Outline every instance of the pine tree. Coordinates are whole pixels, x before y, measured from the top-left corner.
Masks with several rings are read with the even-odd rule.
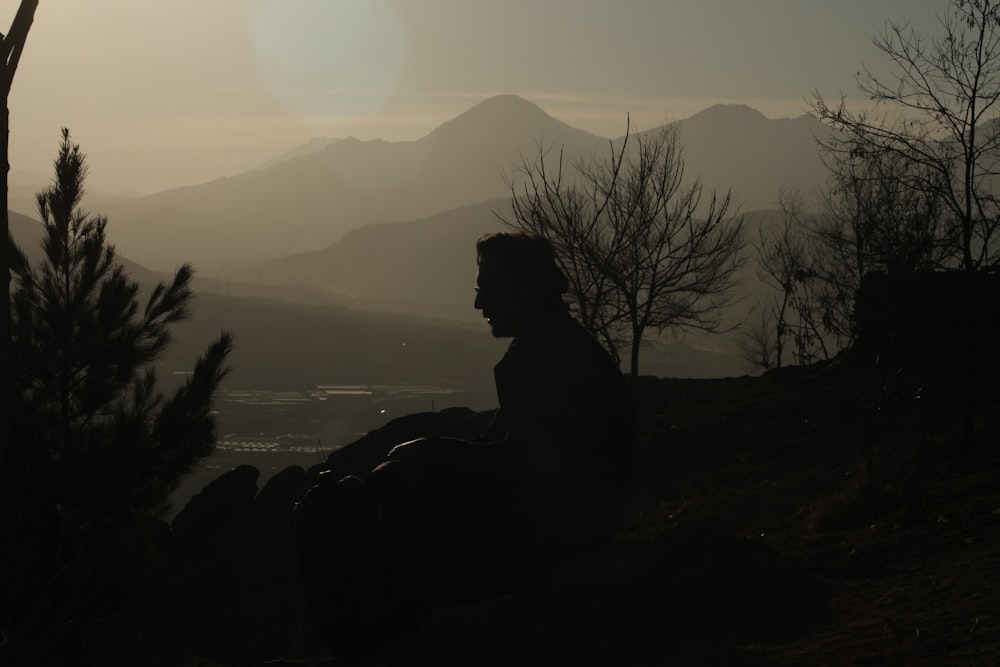
[[[1,590],[6,591],[4,630],[20,625],[23,631],[58,636],[61,629],[78,623],[123,572],[120,561],[128,555],[121,545],[130,541],[145,519],[162,515],[180,478],[215,448],[215,422],[211,408],[213,397],[227,371],[225,363],[232,346],[232,336],[224,332],[208,348],[185,383],[168,398],[159,392],[153,363],[171,343],[170,326],[190,315],[192,267],[184,264],[169,283],[156,284],[140,307],[141,286],[128,278],[105,234],[107,219],[80,211],[86,170],[85,157],[64,128],[52,185],[38,194],[38,210],[44,226],[44,260],[33,268],[18,250],[12,263],[16,288],[12,300],[15,397],[13,457],[3,471],[8,507],[2,577],[12,577]]]

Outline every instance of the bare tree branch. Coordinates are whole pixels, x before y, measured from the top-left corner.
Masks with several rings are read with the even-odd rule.
[[[640,346],[648,332],[675,328],[720,331],[724,326],[720,312],[735,300],[735,274],[743,261],[743,217],[731,214],[731,195],[712,195],[703,203],[703,188],[698,178],[686,184],[677,124],[642,134],[634,133],[630,125],[620,146],[611,145],[606,159],[594,157],[566,169],[561,154],[554,169],[548,165],[549,150],[541,146],[533,162],[525,159],[509,180],[514,216],[505,224],[543,235],[551,241],[571,284],[572,307],[583,324],[602,340],[617,361],[627,346],[632,376],[638,376]]]
[[[811,103],[813,114],[849,138],[853,151],[895,154],[904,162],[919,166],[925,178],[910,180],[909,185],[941,199],[950,214],[959,265],[964,271],[974,271],[1000,264],[1000,248],[996,238],[1000,217],[1000,204],[991,189],[1000,171],[1000,124],[997,120],[1000,97],[1000,5],[994,0],[951,0],[949,11],[940,19],[943,35],[929,40],[907,26],[889,21],[872,42],[894,67],[892,76],[880,78],[864,67],[856,79],[860,91],[875,103],[875,113],[856,113],[849,111],[843,99],[832,105],[818,92],[813,93]]]

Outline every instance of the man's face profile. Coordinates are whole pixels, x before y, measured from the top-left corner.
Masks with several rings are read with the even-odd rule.
[[[515,290],[510,276],[499,257],[489,254],[480,256],[479,269],[476,281],[476,291],[475,308],[482,311],[495,337],[508,337],[520,335],[523,323],[524,305]]]

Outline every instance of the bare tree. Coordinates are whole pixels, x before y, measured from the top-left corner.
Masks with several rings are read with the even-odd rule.
[[[943,35],[926,38],[904,23],[888,22],[873,43],[895,68],[889,78],[880,78],[865,67],[856,79],[861,92],[876,103],[874,112],[850,112],[843,99],[831,104],[818,92],[813,94],[811,106],[814,113],[833,128],[851,136],[849,149],[857,153],[891,153],[903,161],[921,167],[913,171],[910,186],[941,198],[955,227],[953,250],[963,271],[974,271],[1000,262],[996,233],[1000,218],[1000,206],[990,184],[1000,173],[1000,125],[995,119],[1000,101],[1000,4],[995,0],[950,0],[947,12],[940,19]]]
[[[913,171],[910,186],[940,199],[951,228],[942,237],[950,241],[955,263],[968,277],[952,296],[961,300],[969,316],[964,319],[963,338],[966,406],[963,417],[963,439],[966,447],[972,447],[979,394],[981,319],[982,306],[976,273],[1000,268],[1000,243],[996,237],[1000,218],[1000,202],[992,188],[1000,172],[1000,122],[996,119],[1000,100],[1000,3],[996,0],[950,0],[945,14],[939,19],[943,34],[927,38],[903,24],[888,22],[873,42],[894,67],[889,78],[881,78],[864,68],[857,80],[860,90],[877,104],[872,113],[852,113],[843,102],[831,105],[817,92],[811,103],[816,115],[851,138],[854,150],[864,153],[890,153],[919,168]]]
[[[753,309],[750,316],[742,326],[735,344],[736,350],[752,369],[768,370],[780,367],[779,362],[781,351],[776,348],[777,333],[774,313],[768,306],[766,299],[762,299]]]
[[[641,135],[628,128],[621,146],[611,145],[607,159],[594,158],[565,168],[561,152],[554,169],[547,162],[548,153],[541,145],[535,162],[525,160],[510,180],[514,218],[506,224],[543,235],[553,243],[557,257],[570,279],[573,307],[583,323],[602,340],[616,359],[620,359],[620,348],[628,347],[630,375],[638,377],[640,348],[647,332],[678,328],[714,332],[723,328],[722,311],[734,302],[735,274],[743,261],[743,217],[730,214],[731,195],[705,197],[700,179],[686,182],[678,125],[672,124]]]
[[[935,175],[926,165],[909,161],[896,152],[853,149],[861,141],[852,136],[829,142],[822,152],[831,179],[822,194],[822,211],[811,228],[817,249],[815,268],[820,278],[819,300],[825,327],[841,348],[853,343],[854,302],[865,276],[873,272],[899,276],[949,266],[956,243],[953,227],[946,223],[947,212],[943,198],[933,190],[920,186],[932,181]]]
[[[783,190],[778,197],[783,219],[776,225],[761,225],[755,244],[759,280],[773,291],[758,304],[759,318],[741,332],[741,355],[757,368],[781,367],[789,349],[794,363],[802,364],[829,357],[853,344],[855,335],[855,304],[865,276],[874,272],[899,276],[947,265],[951,244],[941,197],[913,185],[931,180],[925,166],[903,160],[898,153],[852,150],[853,139],[841,137],[824,144],[822,155],[831,179],[821,195],[821,211],[817,214],[808,213],[801,192]]]
[[[804,195],[796,190],[784,190],[778,195],[782,221],[776,225],[762,224],[758,229],[758,237],[753,243],[756,253],[758,279],[771,289],[771,294],[757,304],[759,321],[743,331],[741,345],[743,356],[754,365],[766,368],[783,366],[787,349],[791,352],[792,360],[800,366],[831,357],[831,350],[817,298],[819,276],[815,269],[816,242],[807,224]]]
[[[616,362],[620,362],[619,349],[624,342],[619,334],[618,324],[623,316],[623,310],[610,275],[598,268],[609,264],[617,249],[603,218],[611,197],[598,183],[590,181],[587,188],[581,184],[581,176],[575,167],[566,165],[561,150],[553,167],[547,150],[540,146],[537,159],[534,163],[525,159],[515,175],[523,177],[521,196],[513,178],[509,182],[512,192],[513,220],[501,219],[505,224],[537,233],[553,241],[557,258],[568,278],[571,307],[582,324],[602,341]],[[615,172],[620,170],[624,149],[619,153],[611,152]]]

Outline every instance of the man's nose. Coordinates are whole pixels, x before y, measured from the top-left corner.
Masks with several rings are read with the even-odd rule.
[[[482,310],[481,293],[478,288],[475,295],[474,306],[475,309]]]

